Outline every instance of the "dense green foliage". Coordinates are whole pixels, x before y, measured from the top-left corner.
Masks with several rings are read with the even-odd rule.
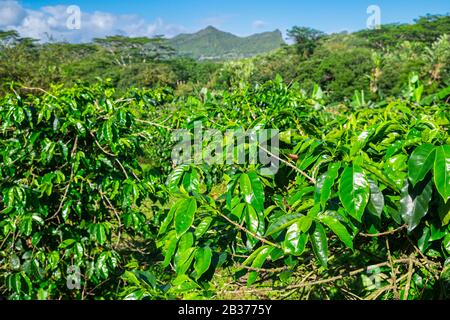
[[[410,297],[437,297],[445,293],[445,273],[440,273],[450,252],[449,219],[450,171],[449,105],[443,101],[449,95],[448,90],[422,99],[420,82],[413,77],[402,99],[365,103],[356,97],[351,105],[327,106],[319,89],[308,97],[295,85],[287,87],[278,79],[258,87],[246,86],[232,92],[204,93],[203,97],[176,98],[167,91],[133,91],[114,101],[112,89],[104,86],[86,87],[78,85],[69,89],[56,88],[40,97],[9,94],[0,103],[1,139],[0,227],[2,292],[12,298],[144,298],[213,296],[222,292],[213,286],[223,268],[234,270],[237,279],[249,272],[245,279],[248,285],[254,284],[262,267],[282,267],[284,271],[272,278],[276,286],[293,284],[293,272],[315,261],[322,267],[315,272],[322,277],[331,276],[344,266],[351,269],[378,263],[388,255],[399,262],[405,254],[414,257],[413,280],[403,277],[397,288]],[[192,128],[193,121],[202,121],[203,126],[224,131],[230,128],[278,128],[282,138],[280,171],[274,176],[261,176],[256,165],[232,165],[182,164],[170,170],[170,128]],[[72,265],[81,271],[81,290],[69,290],[66,285]],[[362,236],[396,229],[390,250],[376,237]],[[161,158],[143,171],[137,160],[145,155],[143,148]],[[339,297],[343,292],[326,287],[312,295]],[[359,295],[368,295],[374,290],[364,286],[356,291]],[[385,291],[384,298],[392,297],[393,292]],[[285,155],[293,155],[298,160],[292,161]],[[380,269],[380,276],[391,271]],[[146,254],[138,250],[143,243]],[[414,243],[423,256],[414,251]]]
[[[325,35],[313,29],[294,27],[290,33],[299,43],[254,58],[223,62],[201,62],[178,55],[164,39],[110,37],[87,44],[40,43],[19,37],[16,32],[0,32],[0,283],[0,295],[12,299],[171,299],[175,298],[430,299],[450,298],[450,42],[448,36],[448,17],[427,16],[410,25],[395,25],[356,34]],[[260,171],[262,165],[248,161],[211,164],[202,152],[200,161],[178,162],[171,155],[178,142],[173,136],[175,129],[183,129],[189,140],[195,140],[197,124],[220,133],[238,129],[260,133],[265,129],[279,129],[279,170],[271,175]],[[214,139],[204,132],[203,150],[212,150]],[[248,157],[253,147],[248,139],[242,151]],[[401,33],[406,41],[391,41]]]

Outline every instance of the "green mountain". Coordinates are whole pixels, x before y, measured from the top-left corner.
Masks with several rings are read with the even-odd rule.
[[[258,54],[267,52],[280,47],[285,43],[282,36],[282,33],[278,30],[256,34],[246,37],[240,37],[227,32],[221,31],[209,25],[208,27],[193,34],[181,34],[168,40],[168,44],[174,48],[181,55],[189,56],[199,60],[220,60],[241,58],[250,57]]]

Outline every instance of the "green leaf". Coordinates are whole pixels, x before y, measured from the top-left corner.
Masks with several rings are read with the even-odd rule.
[[[332,230],[347,247],[353,250],[353,239],[352,237],[344,226],[335,218],[331,216],[323,216],[319,219]]]
[[[62,217],[65,222],[68,218],[70,214],[71,208],[72,201],[71,203],[71,201],[67,201],[64,205],[62,211]]]
[[[242,264],[244,266],[249,266],[254,260],[258,255],[260,252],[266,248],[270,248],[270,246],[266,245],[264,245],[252,252]]]
[[[440,200],[438,204],[438,213],[441,220],[443,226],[444,226],[450,223],[450,201],[447,201],[445,204],[444,201],[442,199],[438,199]]]
[[[314,197],[316,203],[319,201],[323,208],[325,208],[326,204],[330,197],[332,188],[336,179],[338,176],[339,170],[341,166],[340,162],[336,163],[331,163],[329,164],[327,172],[320,176],[317,180]]]
[[[198,248],[195,254],[195,259],[194,268],[196,272],[196,278],[197,280],[208,270],[211,263],[212,253],[211,249],[208,247],[204,247],[202,248]]]
[[[102,129],[102,133],[103,139],[104,139],[110,143],[112,143],[113,135],[112,127],[112,123],[109,121],[107,121],[103,124]]]
[[[71,246],[75,243],[76,243],[76,240],[74,239],[67,239],[63,241],[59,246],[59,248],[63,249],[67,248]]]
[[[300,213],[296,213],[294,214],[290,214],[284,215],[280,217],[268,226],[265,236],[269,236],[288,227],[298,219],[302,217],[304,215]]]
[[[425,144],[416,148],[411,155],[408,161],[408,175],[413,187],[419,182],[423,180],[428,172],[432,169],[435,156],[435,147],[430,144]]]
[[[428,183],[422,182],[413,188],[411,186],[406,179],[405,184],[401,191],[400,207],[400,213],[403,220],[408,226],[408,231],[410,232],[416,228],[419,224],[422,218],[427,214],[429,203],[431,199],[432,193],[432,183],[431,179]]]
[[[268,257],[274,248],[272,247],[265,247],[260,251],[259,251],[256,257],[255,257],[251,266],[253,268],[261,268]],[[247,285],[249,286],[255,282],[257,278],[257,273],[256,271],[252,271],[249,275],[247,281]]]
[[[210,225],[213,219],[212,217],[205,217],[200,223],[195,230],[194,234],[196,238],[200,238],[204,233],[208,231]]]
[[[21,290],[21,277],[20,273],[16,273],[8,276],[8,288],[18,294],[20,294]]]
[[[367,210],[372,214],[380,218],[385,204],[384,197],[382,193],[374,181],[370,179],[368,179],[370,187],[370,198],[369,202],[367,206]]]
[[[258,215],[253,206],[249,205],[246,206],[245,215],[245,220],[247,229],[253,233],[256,234],[258,233],[259,222]],[[249,235],[248,234],[248,239],[250,243],[250,247],[256,244],[258,240]]]
[[[160,235],[166,232],[166,231],[173,219],[175,213],[178,208],[182,202],[183,201],[178,201],[171,207],[167,215],[160,226],[158,234]]]
[[[96,239],[98,242],[98,243],[102,245],[106,240],[106,230],[104,225],[103,224],[100,224],[96,225],[96,231],[95,233]]]
[[[231,213],[240,221],[241,221],[242,213],[246,206],[246,204],[244,203],[238,203],[231,211]]]
[[[185,173],[189,170],[190,166],[186,164],[184,164],[175,168],[169,175],[166,183],[172,193],[178,191],[178,183],[179,185],[181,179]]]
[[[23,217],[20,223],[20,229],[21,233],[25,236],[30,236],[30,235],[32,231],[32,216],[31,216],[28,215]]]
[[[240,187],[242,195],[244,196],[244,199],[247,204],[251,204],[254,196],[252,188],[250,179],[248,175],[244,173],[240,175],[239,182]]]
[[[443,241],[443,245],[448,254],[450,254],[450,234],[447,234],[444,239]]]
[[[178,251],[181,251],[179,252],[185,251],[192,247],[194,243],[194,238],[192,233],[190,232],[189,232],[182,235],[178,243]]]
[[[186,250],[181,252],[179,251],[175,254],[174,261],[174,267],[177,274],[178,275],[185,274],[189,268],[191,264],[194,257],[195,248],[191,247]]]
[[[264,210],[264,205],[265,199],[264,188],[262,182],[261,182],[259,177],[255,171],[248,172],[248,176],[250,180],[252,191],[254,195],[251,202],[252,206],[259,212],[265,211]]]
[[[308,232],[313,222],[313,219],[309,216],[303,216],[298,220],[299,224],[300,231],[304,233]]]
[[[442,146],[436,147],[436,155],[434,165],[434,180],[436,188],[446,203],[450,197],[450,145],[444,145]]]
[[[285,239],[283,243],[283,248],[285,253],[294,255],[299,256],[304,252],[308,239],[308,233],[302,233],[301,221],[297,221],[291,225],[288,229],[286,233]]]
[[[180,204],[177,208],[175,212],[175,229],[178,237],[182,236],[192,225],[197,208],[197,204],[195,199],[191,197],[187,199],[182,199]]]
[[[353,217],[360,222],[362,221],[362,216],[370,196],[370,189],[369,184],[363,171],[359,166],[353,164],[353,167],[346,167],[339,181],[339,197],[346,211]]]
[[[321,224],[316,222],[313,229],[310,232],[310,237],[314,253],[321,265],[327,268],[328,254],[328,245],[327,236],[324,228]]]
[[[405,178],[407,178],[407,156],[403,154],[398,154],[386,160],[383,167],[387,177],[395,184],[398,189],[402,188]]]
[[[431,243],[429,242],[430,240],[430,230],[428,227],[424,227],[422,231],[422,235],[418,240],[417,245],[419,249],[424,254],[429,247]]]
[[[173,233],[166,241],[164,244],[163,252],[164,256],[163,267],[167,267],[169,265],[173,255],[174,255],[177,246],[178,240],[178,239],[175,233]]]

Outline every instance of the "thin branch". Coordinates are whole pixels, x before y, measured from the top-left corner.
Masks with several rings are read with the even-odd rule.
[[[67,195],[73,179],[74,173],[73,167],[72,165],[70,177],[67,185],[65,189],[63,197],[56,212],[49,218],[45,220],[47,221],[51,220],[54,218],[58,216],[58,215],[61,211],[65,201],[67,199]],[[74,156],[78,145],[78,136],[76,136],[75,139],[73,147],[71,153],[71,160]]]
[[[413,271],[413,267],[414,263],[412,258],[410,258],[409,266],[408,271],[408,277],[405,289],[404,291],[403,300],[408,300],[409,293],[411,282]]]
[[[125,169],[119,160],[117,158],[115,159],[117,163],[118,163],[125,175],[126,179],[129,179],[129,177]]]
[[[246,269],[250,271],[264,272],[269,273],[277,273],[290,269],[290,267],[285,266],[287,267],[271,268],[259,268],[251,267],[243,265],[238,265],[237,268],[242,268]]]
[[[159,127],[166,129],[170,131],[174,130],[174,129],[164,125],[150,121],[146,120],[139,119],[135,119],[135,121],[148,124]],[[168,119],[164,120],[167,121],[167,120]]]
[[[126,177],[128,179],[129,177],[124,167],[121,163],[119,159],[117,158],[118,156],[109,152],[102,147],[98,141],[95,136],[91,131],[90,134],[93,138],[96,144],[101,150],[103,152],[107,155],[108,155],[115,158],[115,161],[118,163]],[[135,177],[138,181],[140,179],[135,176]],[[134,173],[133,174],[134,176]]]
[[[283,159],[282,159],[265,148],[260,145],[259,144],[259,148],[266,152],[270,155],[298,172],[306,178],[313,184],[316,184],[316,179],[313,179],[315,178],[309,176],[308,174],[291,163]]]
[[[252,232],[247,229],[239,224],[235,222],[229,218],[225,215],[218,211],[217,211],[220,216],[236,227],[248,234],[264,243],[277,248],[282,249],[282,247],[281,246],[263,238]]]
[[[100,194],[105,206],[109,209],[112,210],[116,217],[119,223],[118,236],[118,238],[116,244],[117,246],[120,242],[121,235],[121,231],[122,223],[119,214],[111,202],[106,195],[102,192],[100,192]],[[107,205],[105,202],[106,199]]]
[[[402,225],[402,226],[396,229],[380,233],[373,234],[359,233],[360,236],[367,237],[380,237],[390,235],[402,230],[406,228],[408,226],[406,225]]]
[[[49,95],[50,96],[56,99],[58,99],[57,97],[45,90],[41,88],[37,87],[30,87],[22,86],[21,89],[32,91],[39,91]]]
[[[393,280],[394,298],[394,299],[398,300],[400,298],[396,282],[397,282],[396,273],[394,268],[394,264],[390,250],[389,242],[387,238],[386,237],[385,243],[386,241],[386,246],[387,250],[389,263],[391,271],[391,275]]]
[[[390,265],[390,262],[387,261],[385,262],[369,266],[365,268],[362,268],[348,272],[348,273],[326,279],[319,280],[310,282],[301,283],[293,285],[275,287],[257,288],[248,290],[244,290],[224,291],[223,293],[231,294],[234,293],[251,293],[258,292],[287,290],[318,285],[330,283],[342,279],[346,277],[354,276],[371,269]],[[409,263],[410,259],[400,259],[392,261],[395,263]]]
[[[114,157],[116,157],[116,155],[109,152],[103,148],[97,140],[95,136],[92,132],[89,132],[90,134],[94,139],[94,141],[96,144],[102,151],[103,152],[108,155]]]

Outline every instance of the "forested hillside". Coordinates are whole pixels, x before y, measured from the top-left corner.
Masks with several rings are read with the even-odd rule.
[[[285,44],[281,33],[279,30],[252,35],[248,37],[239,37],[232,34],[221,31],[209,25],[208,27],[193,34],[181,34],[168,40],[168,44],[174,48],[180,55],[184,55],[199,60],[217,60],[236,59],[250,57],[276,49]]]
[[[381,29],[329,35],[310,28],[294,26],[287,32],[293,43],[250,58],[200,62],[202,54],[182,42],[190,36],[182,35],[174,39],[113,36],[82,44],[44,43],[20,36],[16,31],[0,31],[0,296],[9,299],[262,299],[450,299],[450,16],[424,16],[412,24],[385,25]],[[201,31],[218,36],[213,43],[234,47],[215,30]],[[246,136],[239,141],[229,149],[229,132]],[[278,32],[251,41],[267,43],[279,36]],[[226,47],[213,47],[203,58],[222,52],[227,55]],[[192,158],[179,157],[181,149]],[[242,50],[253,53],[252,45]],[[253,161],[257,149],[260,161]],[[194,57],[184,56],[190,49]]]

